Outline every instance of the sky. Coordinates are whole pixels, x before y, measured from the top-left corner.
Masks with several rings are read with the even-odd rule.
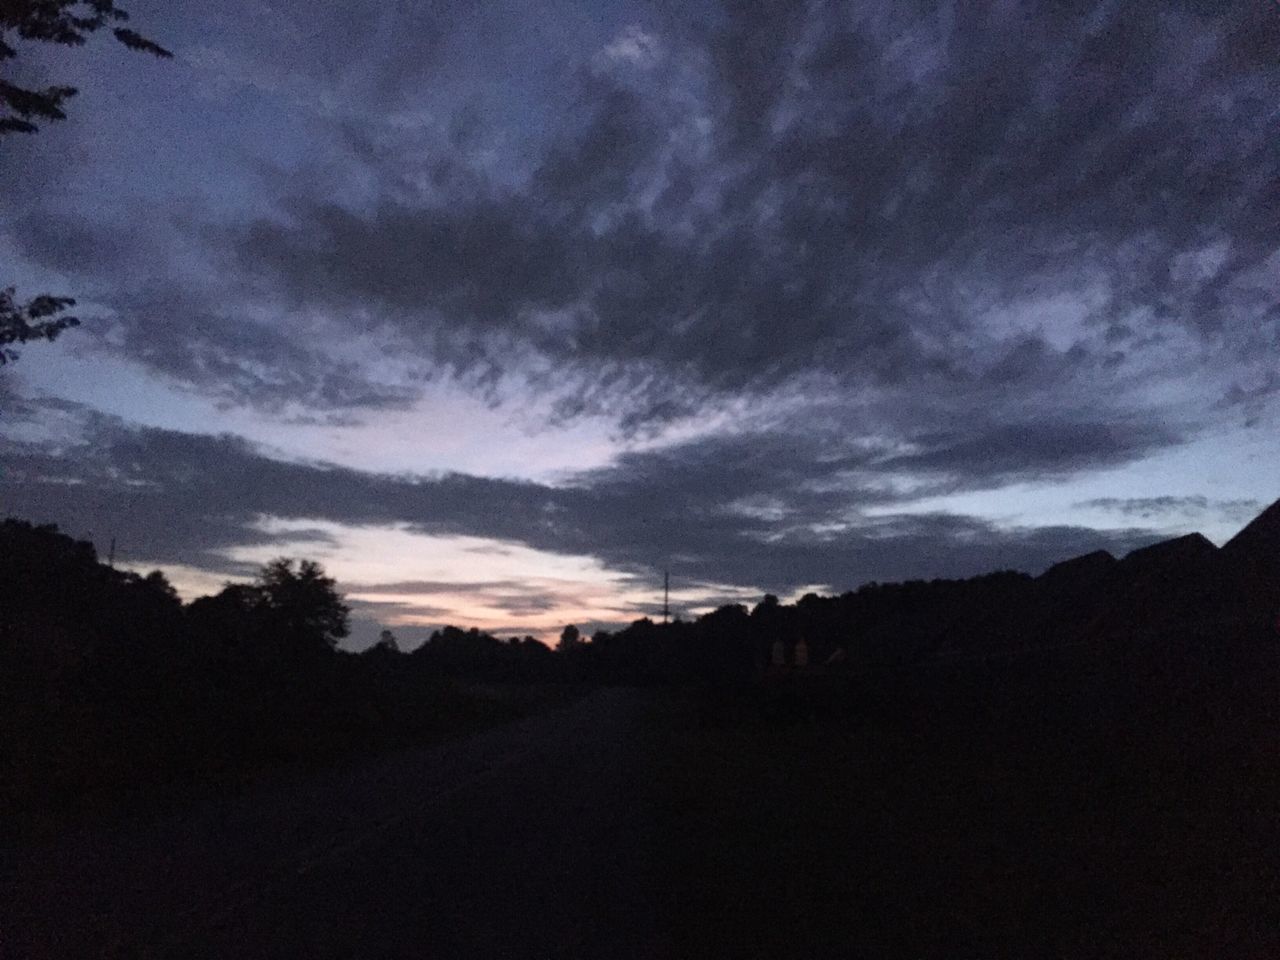
[[[76,49],[20,43],[13,79],[78,86],[67,120],[0,138],[0,287],[75,295],[82,326],[0,368],[0,513],[57,525],[133,569],[163,568],[187,598],[216,590],[278,555],[319,559],[351,601],[356,649],[388,625],[411,644],[444,623],[551,638],[569,621],[587,631],[661,613],[663,570],[671,571],[673,610],[687,617],[724,603],[848,590],[866,582],[1028,570],[1099,548],[1117,552],[1197,529],[1220,544],[1280,494],[1280,19],[1273,3],[604,2],[131,2],[134,27],[175,52],[168,62],[125,50],[104,36]]]

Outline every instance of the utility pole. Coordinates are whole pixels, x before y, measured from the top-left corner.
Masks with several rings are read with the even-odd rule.
[[[669,618],[669,571],[664,569],[664,598],[663,623],[666,624]]]

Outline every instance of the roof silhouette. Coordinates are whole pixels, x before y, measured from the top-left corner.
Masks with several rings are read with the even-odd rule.
[[[1147,569],[1190,563],[1197,563],[1216,556],[1218,548],[1202,534],[1195,532],[1131,551],[1121,562],[1123,567]]]
[[[1109,572],[1117,563],[1116,558],[1106,550],[1097,550],[1055,564],[1048,568],[1039,579],[1046,582],[1056,584],[1073,584],[1094,581]]]
[[[1232,560],[1248,559],[1255,563],[1265,563],[1273,566],[1280,563],[1280,501],[1279,499],[1256,517],[1222,547],[1223,554]]]

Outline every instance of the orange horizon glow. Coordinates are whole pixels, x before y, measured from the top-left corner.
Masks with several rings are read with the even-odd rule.
[[[339,524],[329,521],[291,520],[263,517],[257,527],[279,538],[274,544],[234,547],[222,552],[225,559],[257,565],[281,556],[315,559],[335,581],[354,615],[392,630],[408,630],[407,646],[446,625],[479,630],[500,637],[529,635],[553,646],[565,626],[623,625],[644,617],[660,619],[663,604],[661,571],[655,569],[652,583],[640,583],[630,574],[608,569],[599,560],[538,550],[513,542],[479,537],[424,534],[401,524],[375,527]],[[689,619],[713,608],[705,602],[709,593],[750,603],[759,599],[760,591],[724,585],[672,585],[671,610]],[[229,578],[193,565],[170,565],[161,567],[185,601],[217,592],[227,583],[249,578]],[[123,567],[146,573],[156,565],[129,563]]]

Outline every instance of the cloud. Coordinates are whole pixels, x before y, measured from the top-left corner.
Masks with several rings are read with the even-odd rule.
[[[434,606],[406,600],[388,601],[376,601],[343,595],[352,611],[363,618],[386,624],[397,625],[409,624],[420,625],[425,621],[443,623],[456,611],[452,608],[445,606]]]
[[[408,580],[385,582],[352,582],[344,585],[351,591],[364,595],[388,595],[419,596],[440,593],[486,591],[519,585],[514,581],[454,581],[432,580]]]
[[[910,476],[937,475],[956,477],[962,485],[971,485],[980,479],[993,486],[1015,481],[1040,480],[1067,476],[1091,469],[1130,462],[1149,452],[1177,444],[1178,436],[1160,422],[1056,422],[1045,420],[994,426],[978,431],[957,431],[923,436],[916,440],[919,450],[882,461],[881,469],[900,471]]]
[[[449,615],[458,612],[460,596],[471,610],[481,608],[497,610],[510,617],[533,617],[560,609],[581,607],[584,602],[572,585],[559,584],[541,577],[532,576],[525,580],[471,581],[407,581],[382,584],[343,584],[344,588],[363,602],[383,606],[389,611],[418,618],[432,618],[435,622],[444,623]],[[433,605],[423,601],[435,597],[448,598],[451,604]]]
[[[235,304],[212,304],[189,291],[147,289],[115,299],[116,316],[98,319],[89,329],[104,350],[142,364],[169,381],[212,398],[225,406],[247,406],[273,415],[294,411],[321,417],[379,410],[409,408],[421,394],[412,383],[387,383],[369,369],[367,361],[347,343],[348,358],[335,357],[332,350],[309,347],[300,335],[278,319],[274,326],[235,312]]]
[[[667,15],[659,28],[631,24],[561,60],[475,13],[450,22],[399,5],[371,21],[286,4],[272,9],[266,36],[297,35],[283,58],[257,34],[212,40],[190,55],[202,71],[235,74],[265,97],[326,99],[289,158],[221,172],[248,195],[234,211],[189,212],[176,232],[191,262],[164,264],[168,289],[190,290],[192,275],[219,281],[197,302],[119,289],[111,263],[139,264],[166,246],[155,223],[90,225],[26,244],[26,255],[49,264],[99,262],[103,297],[120,312],[118,349],[162,374],[235,404],[367,409],[403,404],[410,392],[315,346],[314,318],[325,317],[327,342],[370,332],[421,369],[445,368],[498,402],[551,394],[558,417],[607,414],[624,433],[663,428],[710,406],[749,401],[816,378],[853,413],[875,404],[906,439],[950,416],[991,429],[1088,396],[1097,422],[1166,404],[1170,387],[1192,378],[1218,383],[1229,407],[1257,394],[1247,414],[1256,423],[1273,399],[1260,359],[1280,338],[1275,271],[1280,174],[1268,97],[1280,68],[1257,52],[1275,19],[1246,9],[1189,4],[1121,10],[1107,5],[956,9],[952,4],[728,4],[707,22]],[[486,95],[498,66],[532,80],[500,102]],[[616,67],[663,59],[663,70],[590,70],[602,56]],[[1189,397],[1190,412],[1203,421],[1227,415]],[[565,16],[556,29],[589,34],[583,20]]]
[[[581,122],[552,130],[524,183],[425,197],[387,196],[358,210],[298,191],[281,210],[231,233],[244,269],[301,305],[340,311],[372,303],[437,361],[499,377],[552,368],[566,394],[562,413],[612,411],[632,425],[682,415],[718,397],[760,394],[781,382],[820,371],[847,397],[877,389],[922,398],[987,389],[1059,402],[1084,383],[1127,396],[1136,374],[1182,375],[1193,358],[1160,358],[1136,345],[1160,329],[1177,327],[1216,345],[1244,366],[1259,323],[1274,332],[1277,320],[1239,286],[1280,244],[1280,232],[1261,212],[1274,204],[1280,173],[1261,99],[1268,69],[1240,51],[1250,48],[1236,19],[1199,11],[1026,11],[1007,17],[926,5],[873,7],[851,20],[833,5],[729,7],[723,29],[672,37],[673,76],[625,83],[601,75],[578,78]],[[605,47],[625,60],[651,51],[650,35],[636,28]],[[1019,330],[1000,329],[991,316],[1018,312]],[[1055,297],[1076,315],[1038,310]]]
[[[661,60],[663,51],[660,38],[637,25],[632,25],[627,27],[601,49],[594,59],[597,66],[602,67],[618,64],[649,68]]]
[[[66,342],[79,351],[93,350],[129,360],[170,383],[215,399],[225,407],[249,407],[269,414],[304,413],[322,417],[377,410],[407,408],[421,395],[418,388],[384,363],[381,370],[372,370],[370,352],[358,336],[253,299],[238,285],[184,265],[173,247],[184,242],[172,223],[157,222],[141,210],[138,218],[109,226],[47,210],[17,219],[13,235],[25,257],[82,280],[77,289],[82,327]],[[155,275],[156,262],[170,267]]]
[[[1166,521],[1215,515],[1230,523],[1242,523],[1252,518],[1259,512],[1261,505],[1258,501],[1250,499],[1214,500],[1201,495],[1185,496],[1166,496],[1135,498],[1117,498],[1113,497],[1097,498],[1077,503],[1077,507],[1118,513],[1127,518]]]
[[[1246,387],[1237,382],[1232,383],[1216,406],[1222,409],[1243,411],[1245,415],[1245,424],[1249,427],[1256,427],[1262,422],[1263,416],[1275,397],[1280,396],[1280,373],[1273,369],[1260,371],[1254,383]],[[1280,348],[1280,338],[1276,345]]]
[[[746,588],[782,593],[812,583],[847,589],[865,580],[978,573],[998,566],[1035,569],[1076,552],[1103,547],[1123,549],[1151,539],[1144,531],[1106,532],[1075,528],[1004,529],[968,516],[904,513],[912,498],[873,484],[875,453],[834,452],[782,436],[737,438],[629,455],[615,467],[578,475],[560,486],[449,474],[427,476],[371,474],[325,464],[274,460],[240,439],[133,428],[100,417],[88,423],[84,443],[47,450],[29,446],[3,454],[5,505],[20,516],[61,523],[71,532],[116,536],[138,562],[180,562],[236,574],[249,570],[244,545],[307,550],[333,540],[329,526],[395,528],[432,536],[468,536],[521,544],[548,553],[597,558],[605,569],[646,582],[666,567],[680,584],[697,584],[710,597]],[[457,590],[514,616],[530,616],[567,602],[575,587],[533,577],[521,580],[450,584],[432,581],[350,585],[354,594],[369,601],[437,603],[429,598]],[[734,444],[743,468],[721,467]],[[742,509],[752,498],[769,500],[772,510]]]
[[[456,474],[391,476],[276,458],[240,439],[140,430],[89,416],[81,436],[42,443],[34,426],[4,452],[6,508],[85,531],[110,527],[143,556],[233,570],[230,548],[284,542],[262,517],[479,537],[586,557],[637,579],[660,567],[711,595],[1040,565],[1097,547],[1124,550],[1150,536],[1139,529],[1008,528],[954,513],[918,513],[921,498],[1054,481],[1144,460],[1241,417],[1258,426],[1276,409],[1275,349],[1280,342],[1280,155],[1274,150],[1277,19],[1261,6],[1186,3],[1147,5],[732,3],[701,21],[680,13],[646,26],[591,25],[579,13],[514,20],[480,7],[446,19],[400,4],[371,19],[292,3],[273,7],[262,30],[194,41],[185,48],[207,86],[210,139],[255,144],[252,158],[207,149],[187,156],[196,172],[138,164],[181,196],[195,179],[220,186],[182,204],[106,204],[78,164],[63,169],[28,143],[0,172],[53,168],[46,189],[0,192],[7,225],[0,239],[34,274],[66,278],[102,308],[77,338],[223,403],[296,419],[371,415],[413,403],[419,378],[445,371],[495,404],[551,410],[560,421],[604,415],[628,442],[610,468],[566,473],[556,485]],[[1093,500],[1088,507],[1139,521],[1237,509],[1233,501]],[[521,619],[559,594],[494,584],[473,589]]]
[[[218,100],[239,95],[246,89],[281,102],[291,108],[326,117],[359,116],[386,105],[400,106],[417,84],[431,75],[440,55],[440,39],[444,32],[437,12],[428,5],[399,5],[374,14],[345,6],[320,11],[296,0],[269,4],[235,2],[224,6],[240,8],[227,17],[254,24],[254,28],[213,42],[200,35],[181,50],[182,59],[193,68],[205,98]],[[349,63],[360,63],[360,70],[334,68]],[[472,17],[451,18],[461,26]]]

